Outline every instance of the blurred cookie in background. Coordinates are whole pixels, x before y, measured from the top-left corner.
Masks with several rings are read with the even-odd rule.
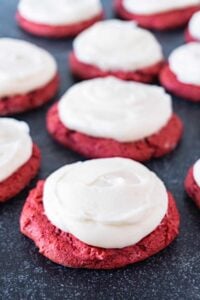
[[[160,81],[165,88],[170,92],[177,96],[190,101],[195,102],[200,102],[200,43],[196,42],[192,42],[188,44],[183,45],[172,51],[169,57],[168,62],[163,68],[160,74]]]
[[[187,193],[200,209],[200,160],[197,160],[195,163],[189,170],[185,180],[185,189]]]
[[[136,26],[135,22],[127,22],[113,19],[97,23],[77,36],[73,42],[73,50],[69,57],[69,60],[72,73],[79,78],[84,79],[89,79],[97,77],[115,76],[121,79],[126,80],[148,83],[156,80],[163,64],[164,59],[161,46],[152,33]]]
[[[97,21],[103,19],[104,15],[103,8],[101,4],[100,0],[45,0],[40,1],[30,0],[20,0],[16,16],[17,21],[20,27],[26,31],[34,35],[39,36],[51,38],[58,38],[71,37],[77,34],[88,27],[92,25]]]
[[[8,38],[1,38],[0,43],[0,116],[5,116],[28,111],[43,105],[54,97],[59,87],[59,77],[56,62],[52,55],[45,50],[25,41]]]
[[[174,29],[186,25],[190,18],[196,11],[200,10],[200,0],[175,0],[171,1],[167,0],[140,0],[142,1],[134,0],[114,0],[114,4],[115,10],[119,16],[125,19],[129,20],[133,20],[137,22],[141,26],[150,29],[161,30],[165,30]]]

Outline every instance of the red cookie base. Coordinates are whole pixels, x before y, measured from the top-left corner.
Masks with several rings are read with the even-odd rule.
[[[114,0],[114,6],[116,11],[119,16],[125,19],[130,20],[136,21],[140,26],[151,29],[160,30],[168,30],[180,27],[185,25],[190,19],[192,15],[196,12],[200,10],[200,5],[198,6],[194,6],[188,7],[184,9],[169,11],[163,13],[159,13],[150,15],[140,15],[131,13],[126,10],[123,5],[123,0]]]
[[[84,79],[90,79],[100,77],[114,76],[120,79],[130,81],[135,81],[145,83],[150,83],[152,82],[158,77],[159,73],[163,66],[164,62],[159,62],[156,64],[152,66],[135,71],[130,72],[132,71],[127,72],[123,71],[106,71],[102,70],[98,67],[83,63],[77,59],[75,54],[72,52],[69,56],[69,62],[72,73],[79,78]]]
[[[33,144],[33,150],[31,158],[21,167],[14,173],[8,178],[4,181],[0,183],[0,203],[5,202],[15,196],[23,190],[30,182],[36,175],[38,173],[40,166],[41,159],[40,155],[40,151],[37,145]]]
[[[58,89],[59,83],[59,78],[58,73],[48,84],[40,88],[26,94],[20,94],[11,96],[1,97],[0,100],[0,116],[5,116],[23,112],[34,109],[43,105],[52,99],[55,95]]]
[[[156,230],[136,244],[122,249],[106,249],[90,246],[80,241],[71,234],[64,232],[60,230],[50,223],[44,213],[43,204],[43,189],[44,181],[40,181],[37,186],[29,195],[24,206],[21,216],[20,223],[21,232],[28,237],[33,240],[36,245],[39,249],[40,253],[54,262],[67,267],[97,269],[111,269],[118,268],[144,260],[165,248],[175,239],[179,232],[179,224],[180,220],[179,215],[173,196],[169,193],[169,202],[168,211],[161,223],[156,229]]]
[[[193,168],[192,166],[189,170],[185,180],[185,189],[187,193],[193,200],[200,209],[200,189],[196,182],[195,182],[193,174]]]
[[[170,152],[175,148],[182,136],[183,130],[183,126],[181,121],[178,116],[174,114],[167,125],[159,132],[145,139],[141,140],[137,142],[121,143],[111,139],[101,138],[95,138],[69,129],[64,126],[61,122],[59,118],[58,111],[58,107],[55,103],[50,109],[47,115],[47,128],[49,132],[55,140],[66,147],[71,149],[77,152],[86,157],[91,158],[117,157],[121,157],[130,158],[139,161],[145,161],[155,157],[160,157]]]
[[[74,24],[63,25],[55,26],[41,24],[32,22],[28,20],[23,17],[18,13],[16,15],[16,19],[18,23],[19,26],[26,31],[34,35],[42,37],[57,38],[72,37],[94,24],[96,22],[102,20],[104,16],[103,12],[100,13],[100,14],[88,20]]]
[[[200,42],[200,40],[195,38],[190,34],[189,30],[188,28],[185,32],[185,40],[187,43],[192,42]]]
[[[194,85],[181,83],[177,78],[175,74],[170,70],[169,65],[165,65],[160,74],[160,81],[163,86],[170,92],[179,97],[195,102],[200,102],[200,86],[196,86]]]

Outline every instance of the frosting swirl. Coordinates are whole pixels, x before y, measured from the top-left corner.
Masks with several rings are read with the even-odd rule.
[[[156,229],[166,214],[168,206],[168,196],[164,184],[156,175],[141,164],[128,159],[118,158],[110,158],[80,162],[65,166],[58,170],[48,177],[45,183],[44,190],[43,201],[45,213],[49,220],[58,228],[64,231],[72,234],[80,240],[90,245],[106,248],[121,248],[135,244]]]
[[[77,84],[70,88],[61,99],[58,106],[59,117],[61,121],[67,128],[84,133],[93,137],[106,138],[110,138],[122,142],[130,142],[137,141],[156,133],[167,124],[172,115],[171,97],[162,88],[155,86],[132,82],[128,82],[112,77],[106,77],[85,81]]]
[[[75,38],[73,45],[75,54],[78,60],[87,64],[98,66],[101,70],[116,70],[133,71],[154,65],[163,60],[163,56],[161,47],[153,35],[149,31],[139,28],[132,22],[128,22],[117,20],[106,20],[108,21],[99,22],[84,31]]]
[[[18,94],[26,93],[32,91],[45,85],[51,81],[55,75],[57,71],[56,63],[53,57],[46,51],[30,43],[20,40],[13,39],[9,38],[1,38],[0,41],[0,97]]]
[[[28,125],[24,122],[9,118],[1,118],[0,121],[0,182],[4,181],[9,177],[15,172],[29,160],[32,154],[32,140],[29,134],[29,129]]]

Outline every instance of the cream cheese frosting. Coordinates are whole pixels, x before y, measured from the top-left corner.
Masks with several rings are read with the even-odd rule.
[[[163,56],[161,47],[154,36],[148,31],[137,27],[135,23],[117,20],[108,20],[106,21],[98,22],[78,35],[75,39],[73,43],[74,52],[79,61],[87,64],[94,65],[103,70],[109,70],[114,71],[118,70],[127,71],[134,71],[157,64],[163,60]]]
[[[123,5],[124,7],[128,12],[143,15],[148,15],[166,12],[179,9],[183,9],[192,6],[200,5],[200,0],[140,0],[142,1],[134,0],[123,0]]]
[[[195,42],[185,45],[181,46],[173,51],[169,57],[169,66],[171,70],[177,77],[179,81],[185,84],[190,84],[199,86],[200,84],[200,43]]]
[[[34,0],[21,0],[18,6],[18,10],[21,16],[30,21],[41,24],[56,26],[62,25],[66,25],[81,22],[90,19],[94,17],[102,12],[102,6],[100,0],[40,0],[42,1]]]
[[[192,36],[193,37],[199,40],[200,40],[200,12],[198,12],[194,14],[191,19],[189,23],[189,32]]]
[[[28,125],[24,122],[9,118],[0,118],[0,182],[4,181],[14,173],[29,160],[32,154],[32,140],[29,134],[29,129]]]
[[[0,41],[0,97],[26,93],[32,91],[48,84],[53,78],[56,75],[57,69],[56,63],[53,57],[46,51],[32,44],[25,41],[15,39],[7,38],[1,38]]]
[[[194,164],[193,169],[193,176],[196,183],[200,188],[200,159]]]
[[[89,245],[105,248],[121,248],[135,244],[141,240],[156,229],[166,214],[168,207],[168,195],[165,187],[163,183],[156,175],[141,164],[132,160],[120,158],[109,158],[107,159],[99,159],[76,163],[65,166],[58,170],[48,177],[45,183],[43,197],[44,211],[47,217],[53,225],[65,232],[71,233],[80,240]]]
[[[103,138],[110,138],[122,142],[133,142],[144,138],[156,133],[167,124],[172,115],[172,110],[171,97],[160,87],[133,82],[123,81],[114,77],[106,77],[85,81],[72,86],[60,100],[58,106],[58,110],[60,121],[68,128],[94,137]]]

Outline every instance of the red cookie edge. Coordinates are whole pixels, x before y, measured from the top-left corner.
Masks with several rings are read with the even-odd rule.
[[[200,86],[196,86],[191,84],[186,84],[182,83],[178,80],[176,76],[170,69],[169,64],[168,64],[164,66],[160,73],[160,81],[163,86],[170,92],[179,97],[181,97],[184,99],[189,100],[195,102],[200,102]]]
[[[39,181],[36,188],[31,191],[27,199],[23,208],[20,220],[20,228],[22,233],[29,238],[34,241],[35,245],[39,248],[39,252],[44,256],[56,263],[67,267],[95,269],[111,269],[118,268],[144,260],[164,249],[175,239],[179,232],[180,216],[173,196],[169,192],[169,204],[167,213],[158,227],[150,234],[136,244],[122,249],[106,249],[90,246],[82,242],[71,234],[62,231],[52,225],[45,215],[42,202],[44,181]]]
[[[78,60],[74,52],[71,52],[69,56],[69,61],[71,72],[77,77],[83,79],[90,79],[100,77],[114,76],[120,79],[130,81],[135,81],[145,83],[150,83],[157,79],[159,73],[163,66],[164,62],[164,61],[159,62],[151,66],[135,71],[121,71],[123,70],[115,71],[106,71],[102,70],[96,66],[90,65],[82,62]]]
[[[193,199],[193,200],[200,209],[200,188],[195,181],[193,174],[193,168],[192,166],[189,170],[184,183],[185,187],[185,189],[190,198]]]
[[[21,167],[14,173],[4,181],[0,182],[0,203],[5,202],[9,200],[13,197],[20,193],[30,182],[36,175],[38,172],[40,167],[41,159],[40,151],[37,145],[33,143],[33,149],[31,158]]]
[[[200,40],[196,38],[193,37],[190,32],[188,28],[187,28],[185,32],[185,40],[187,43],[194,42],[200,42]]]
[[[104,17],[104,12],[102,11],[101,13],[88,20],[77,23],[65,25],[54,26],[41,24],[32,22],[28,20],[21,16],[19,12],[16,13],[16,19],[18,24],[22,29],[31,34],[42,37],[53,38],[59,38],[72,37],[91,26],[95,23],[102,20]]]
[[[41,106],[45,104],[51,100],[55,95],[58,89],[59,85],[59,76],[57,73],[52,80],[49,83],[42,87],[38,89],[36,89],[26,94],[21,94],[10,96],[0,97],[0,116],[6,116],[11,115],[17,113],[21,113],[27,111],[32,110]]]
[[[130,158],[139,161],[145,161],[154,158],[163,156],[171,152],[176,147],[182,136],[183,132],[183,126],[182,122],[178,116],[174,114],[166,126],[157,133],[137,142],[121,143],[112,139],[100,138],[95,138],[66,128],[59,119],[58,109],[58,105],[56,102],[49,110],[47,114],[47,129],[51,136],[58,142],[64,146],[86,157],[91,158],[116,157],[121,157]]]
[[[168,30],[178,28],[183,26],[188,23],[188,22],[194,13],[200,10],[200,5],[198,6],[192,6],[182,9],[164,12],[165,13],[160,13],[149,15],[143,15],[133,14],[129,12],[124,8],[123,4],[123,0],[114,0],[114,8],[118,15],[124,19],[136,21],[139,25],[143,27],[148,29],[163,30]]]

